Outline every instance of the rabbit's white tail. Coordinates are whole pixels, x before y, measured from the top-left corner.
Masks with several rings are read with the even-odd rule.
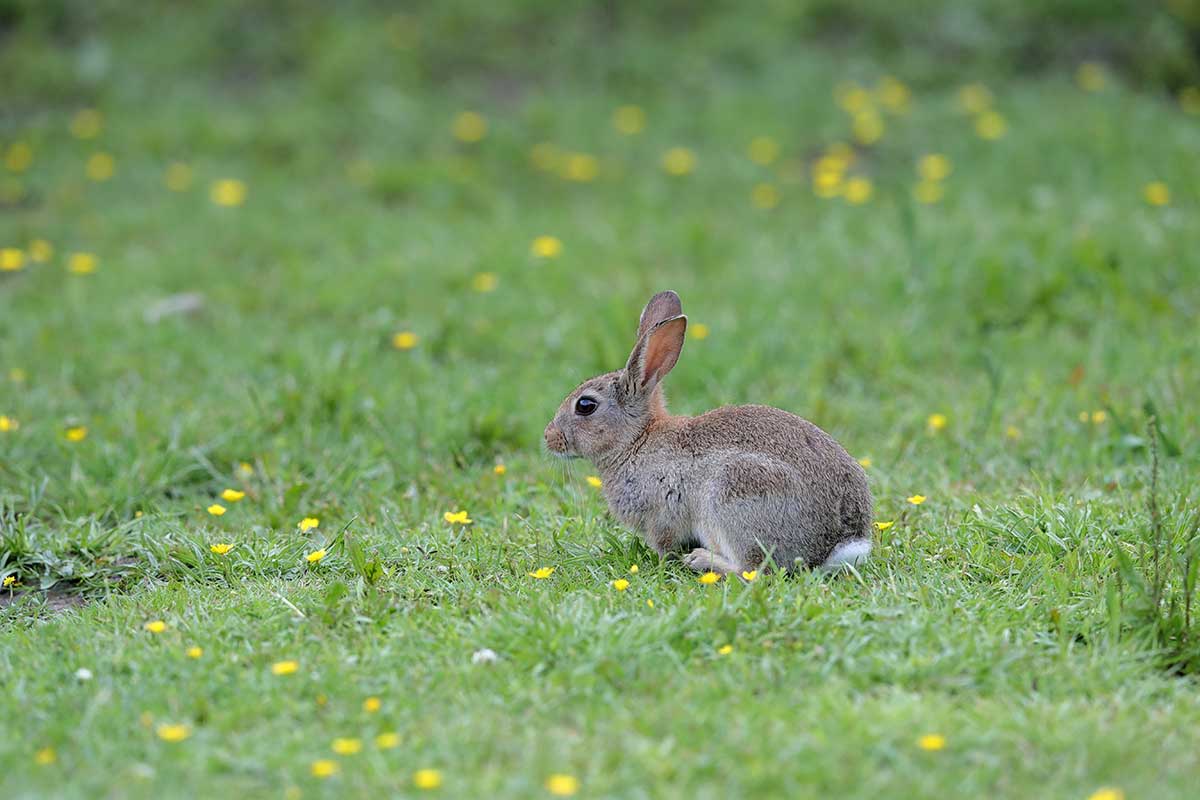
[[[865,561],[871,550],[871,540],[861,539],[844,542],[836,546],[828,557],[820,566],[821,570],[833,571],[846,566],[857,566]]]

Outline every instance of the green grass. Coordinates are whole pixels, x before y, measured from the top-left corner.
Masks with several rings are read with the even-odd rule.
[[[7,734],[0,743],[0,792],[9,797],[411,795],[416,769],[440,769],[445,797],[539,797],[550,773],[578,777],[581,797],[1087,797],[1102,786],[1121,787],[1129,798],[1191,797],[1200,761],[1197,630],[1155,627],[1188,592],[1197,467],[1200,126],[1166,97],[1130,89],[1114,74],[1100,93],[1081,92],[1068,69],[1002,78],[813,46],[780,48],[747,66],[707,39],[663,44],[636,30],[610,46],[633,59],[626,74],[579,69],[540,81],[469,70],[450,79],[394,42],[398,23],[367,16],[274,26],[227,53],[192,31],[245,30],[198,10],[172,22],[55,41],[11,35],[15,112],[0,118],[0,153],[22,140],[34,150],[28,170],[0,173],[0,248],[51,241],[53,258],[0,276],[0,411],[20,427],[0,434],[0,575],[18,579],[0,611],[0,681]],[[814,420],[870,464],[881,531],[874,559],[857,574],[775,576],[705,587],[677,563],[660,561],[609,516],[584,464],[563,465],[541,453],[540,430],[577,381],[623,364],[645,298],[669,286],[710,336],[690,340],[666,387],[677,414],[743,402],[771,403]],[[920,69],[909,114],[885,113],[886,134],[849,168],[875,186],[865,205],[813,195],[813,157],[852,132],[833,87],[905,72]],[[1137,577],[1153,571],[1148,415],[1159,422],[1163,602],[1151,607]],[[985,81],[1009,127],[997,141],[980,139],[956,100],[960,84]],[[529,164],[539,141],[599,158],[595,181],[569,182]],[[916,160],[936,151],[953,164],[940,203],[915,203]],[[181,291],[203,294],[201,311],[147,323],[145,310]],[[449,127],[464,108],[485,113],[489,132],[475,145],[455,142]],[[694,149],[698,166],[684,178],[664,175],[660,156],[676,145]],[[624,137],[609,125],[614,107],[642,104],[647,129]],[[83,106],[105,113],[97,139],[73,139],[69,120]],[[246,183],[244,206],[217,207],[208,190],[221,177]],[[760,134],[779,140],[780,160],[760,167],[745,152]],[[88,181],[84,164],[95,151],[116,157],[111,180]],[[181,193],[162,185],[169,162],[188,162],[195,180]],[[559,259],[534,259],[529,244],[544,233],[563,240]],[[767,181],[781,194],[777,209],[755,209],[750,192]],[[218,519],[204,511],[228,487],[247,492]],[[95,253],[95,274],[70,274],[69,253]],[[1150,207],[1142,187],[1164,179],[1172,202]],[[359,755],[333,755],[334,737],[362,738]],[[163,722],[190,726],[182,743],[155,735]],[[336,777],[312,778],[312,761],[336,758]],[[945,736],[945,749],[926,753],[916,741],[928,732]],[[272,61],[274,35],[302,56]],[[414,350],[391,347],[397,331],[417,333]],[[442,517],[462,508],[475,522],[460,529]],[[381,731],[400,735],[394,750],[373,745]],[[295,675],[271,674],[279,660],[298,661]],[[499,654],[494,664],[471,663],[482,647]],[[476,291],[479,273],[495,275],[494,291]],[[576,64],[610,63],[589,49]]]

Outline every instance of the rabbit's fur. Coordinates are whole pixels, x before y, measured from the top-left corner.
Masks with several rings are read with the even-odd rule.
[[[641,315],[637,341],[624,369],[587,380],[568,395],[543,434],[549,450],[559,456],[589,458],[599,470],[605,495],[616,518],[639,531],[648,545],[663,555],[684,549],[683,562],[698,571],[736,572],[756,570],[769,559],[778,566],[832,567],[859,561],[869,553],[873,515],[872,499],[864,470],[839,443],[815,425],[786,411],[764,406],[723,407],[695,417],[672,416],[667,412],[660,384],[680,355],[687,323],[677,294],[667,291],[653,296]]]

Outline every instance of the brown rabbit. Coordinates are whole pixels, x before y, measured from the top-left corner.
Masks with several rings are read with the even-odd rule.
[[[683,562],[697,571],[735,572],[756,570],[769,558],[785,570],[797,564],[830,569],[862,561],[870,553],[873,504],[865,472],[837,441],[815,425],[786,411],[764,406],[723,407],[695,417],[672,416],[666,409],[660,382],[675,365],[683,345],[687,322],[678,295],[668,290],[653,296],[641,314],[636,343],[624,369],[587,380],[568,395],[543,434],[549,450],[558,456],[590,458],[600,472],[606,497],[616,518],[640,531],[647,544],[663,555],[686,548]]]

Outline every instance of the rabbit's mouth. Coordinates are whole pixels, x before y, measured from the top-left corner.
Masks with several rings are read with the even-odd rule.
[[[570,444],[565,433],[557,426],[552,421],[546,428],[544,434],[544,441],[547,449],[551,454],[561,458],[568,459],[579,457]]]

